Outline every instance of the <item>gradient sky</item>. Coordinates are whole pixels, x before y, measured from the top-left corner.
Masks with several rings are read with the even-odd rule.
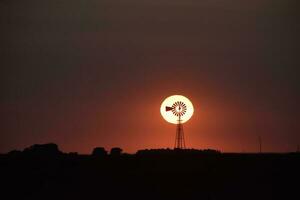
[[[161,102],[169,95],[182,94],[191,99],[195,108],[194,116],[185,126],[186,143],[189,148],[212,148],[224,151],[250,152],[258,150],[258,135],[262,137],[264,151],[294,151],[300,142],[299,105],[300,100],[299,61],[299,13],[297,0],[106,0],[0,0],[0,50],[1,82],[0,105],[1,120],[0,129],[0,152],[5,152],[15,149],[22,149],[32,144],[54,142],[65,152],[76,151],[89,154],[95,146],[102,146],[108,149],[117,146],[122,148],[127,152],[134,152],[138,149],[174,147],[175,127],[162,119],[159,110]]]

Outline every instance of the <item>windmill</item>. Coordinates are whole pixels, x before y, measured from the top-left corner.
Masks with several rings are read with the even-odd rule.
[[[174,148],[177,149],[185,149],[186,147],[184,135],[183,123],[187,122],[191,117],[193,115],[194,109],[192,104],[190,100],[187,98],[183,96],[179,95],[173,95],[164,100],[164,101],[161,106],[161,113],[165,120],[171,123],[176,124],[176,134]]]

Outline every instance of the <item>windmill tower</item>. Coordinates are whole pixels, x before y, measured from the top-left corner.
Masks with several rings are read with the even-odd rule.
[[[184,149],[186,148],[185,143],[184,135],[183,124],[181,123],[181,119],[179,118],[181,118],[179,115],[178,123],[176,129],[176,135],[174,147],[176,149]]]
[[[186,148],[185,143],[183,126],[181,117],[184,115],[185,115],[187,109],[186,104],[180,101],[176,101],[172,106],[173,107],[166,107],[166,111],[172,111],[172,112],[178,119],[176,129],[176,135],[175,140],[174,149],[184,149]]]
[[[161,113],[164,118],[169,122],[173,124],[176,124],[176,133],[175,140],[174,149],[185,149],[186,147],[185,139],[184,134],[183,123],[184,123],[190,119],[193,114],[194,109],[192,104],[186,97],[179,95],[173,95],[175,96],[168,97],[162,104],[161,109]]]

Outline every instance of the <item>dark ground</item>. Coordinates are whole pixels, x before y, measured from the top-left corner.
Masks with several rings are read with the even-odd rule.
[[[204,199],[241,199],[299,199],[300,153],[278,154],[236,154],[222,153],[212,150],[146,150],[140,151],[134,155],[122,154],[119,148],[109,154],[100,148],[91,155],[79,155],[75,153],[62,154],[53,143],[50,151],[40,148],[44,146],[33,146],[24,150],[23,152],[15,151],[0,156],[1,192],[2,199]]]

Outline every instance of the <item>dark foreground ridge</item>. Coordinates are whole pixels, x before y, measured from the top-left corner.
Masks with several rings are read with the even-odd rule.
[[[93,150],[91,155],[80,155],[76,153],[64,153],[59,150],[56,144],[46,144],[42,145],[34,145],[21,151],[12,151],[4,155],[0,155],[1,195],[5,199],[129,199],[201,199],[205,200],[222,199],[260,199],[264,200],[271,199],[299,199],[300,195],[299,189],[300,171],[300,153],[274,154],[235,154],[223,153],[213,150],[197,150],[193,149],[185,150],[156,149],[150,150],[141,150],[134,154],[124,154],[120,148],[114,148],[108,153],[103,147],[98,147]]]

